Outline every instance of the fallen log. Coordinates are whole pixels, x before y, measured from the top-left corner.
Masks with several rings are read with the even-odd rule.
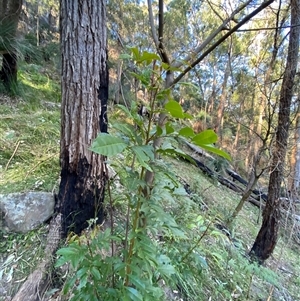
[[[244,191],[244,189],[233,182],[218,174],[209,168],[204,164],[196,158],[192,157],[195,162],[200,169],[207,175],[212,178],[214,178],[218,180],[221,184],[238,193],[242,194]],[[265,204],[260,201],[265,199],[261,197],[263,195],[261,194],[252,194],[248,199],[249,202],[256,206],[260,208],[264,208]]]
[[[235,180],[236,180],[242,184],[246,186],[248,185],[248,182],[245,180],[238,174],[232,170],[228,169],[226,169],[226,172]]]
[[[207,167],[204,163],[197,159],[192,154],[190,156],[201,170],[208,176],[217,180],[223,185],[236,192],[242,194],[244,191],[243,187],[237,185],[233,182],[236,181],[244,186],[248,186],[248,182],[244,179],[237,173],[231,169],[226,168],[226,173],[235,181],[231,181],[218,173]],[[256,206],[260,208],[264,208],[265,204],[260,201],[267,201],[267,194],[263,193],[255,188],[248,199],[249,202]],[[185,144],[189,146],[195,153],[206,158],[210,160],[214,160],[214,158],[199,147],[194,145],[188,141],[184,140]],[[181,157],[181,159],[187,161],[186,158]]]
[[[58,214],[51,220],[49,228],[49,232],[47,238],[47,243],[44,254],[44,259],[37,267],[27,278],[27,279],[22,285],[17,294],[13,297],[12,301],[41,301],[45,299],[43,297],[50,283],[51,273],[50,271],[53,263],[53,256],[57,249],[59,245],[61,238],[61,224],[62,226],[61,218],[61,214]]]

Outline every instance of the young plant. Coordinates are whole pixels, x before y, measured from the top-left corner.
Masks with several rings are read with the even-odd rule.
[[[213,146],[217,139],[217,135],[211,129],[195,135],[191,127],[184,127],[176,131],[176,119],[191,118],[172,97],[170,89],[163,89],[163,78],[169,67],[161,62],[159,57],[155,54],[147,52],[140,53],[136,48],[131,48],[131,56],[126,55],[124,59],[133,59],[139,71],[132,73],[149,95],[146,104],[148,112],[148,119],[138,114],[138,105],[133,102],[130,109],[124,106],[118,106],[126,118],[120,122],[114,122],[111,131],[115,134],[100,133],[91,146],[92,151],[107,157],[110,162],[118,162],[118,174],[122,187],[122,199],[126,206],[124,224],[115,227],[113,212],[115,201],[109,188],[109,207],[111,222],[111,228],[85,239],[76,238],[69,246],[58,251],[59,257],[57,267],[69,261],[73,270],[73,275],[68,281],[64,290],[73,292],[72,300],[119,300],[122,296],[122,300],[164,300],[164,292],[162,282],[172,286],[177,278],[176,260],[167,256],[166,250],[161,247],[161,241],[168,240],[186,240],[186,233],[181,229],[172,215],[166,208],[174,205],[176,195],[181,193],[179,182],[170,172],[159,156],[177,156],[187,158],[192,161],[190,157],[176,147],[178,137],[182,137],[207,150],[224,157],[230,159],[229,155]],[[195,241],[195,246],[189,246],[186,250],[186,255],[182,254],[183,262],[192,254],[202,238]],[[154,117],[158,114],[167,120],[156,124]],[[146,172],[154,174],[154,181],[148,181],[146,177]],[[157,139],[161,139],[161,143],[157,144]],[[203,236],[207,234],[204,230]]]

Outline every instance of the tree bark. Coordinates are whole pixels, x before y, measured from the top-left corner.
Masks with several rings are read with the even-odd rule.
[[[250,253],[251,257],[261,263],[263,263],[272,254],[277,242],[280,217],[280,189],[282,180],[284,175],[283,171],[287,147],[288,135],[290,123],[290,107],[293,94],[294,79],[296,73],[298,57],[300,28],[297,26],[300,21],[300,0],[291,0],[291,27],[290,34],[286,67],[281,88],[277,131],[271,166],[271,171],[268,190],[268,199],[263,214],[263,222]]]
[[[296,194],[300,192],[299,190],[300,186],[300,112],[298,112],[296,116],[295,129],[294,140],[293,138],[294,144],[292,148],[290,164],[291,166],[291,174],[289,187],[291,192],[294,194]]]
[[[0,0],[0,26],[6,29],[5,36],[1,38],[4,40],[3,44],[5,45],[6,49],[2,56],[3,58],[2,63],[2,67],[0,71],[0,79],[3,83],[5,87],[8,91],[12,91],[15,86],[16,88],[17,80],[17,52],[14,45],[15,43],[16,36],[19,18],[22,7],[22,0],[16,0],[8,1]]]
[[[72,0],[61,0],[61,36],[62,58],[62,106],[61,129],[61,151],[60,155],[61,171],[61,180],[55,217],[51,220],[44,260],[39,264],[37,268],[27,279],[12,301],[37,301],[44,300],[43,295],[48,287],[51,273],[49,270],[52,264],[52,256],[57,249],[61,238],[66,235],[68,231],[72,230],[76,233],[80,233],[87,225],[87,220],[97,217],[99,223],[103,218],[103,212],[102,203],[104,195],[105,176],[103,165],[103,158],[90,151],[89,147],[99,131],[107,131],[107,123],[106,108],[108,96],[108,84],[106,30],[106,5],[104,0],[94,0],[77,2]]]
[[[215,130],[218,135],[219,139],[219,143],[222,145],[223,136],[222,132],[223,128],[223,119],[225,107],[225,105],[227,97],[227,85],[230,74],[231,66],[231,60],[232,44],[232,40],[230,40],[230,43],[228,51],[228,59],[225,70],[224,75],[224,79],[222,85],[222,91],[221,93],[219,105],[217,111],[217,119],[215,125]]]
[[[58,196],[58,210],[62,215],[63,224],[61,229],[64,236],[71,230],[78,234],[88,225],[87,220],[98,217],[98,222],[103,221],[103,203],[105,180],[105,172],[103,166],[103,157],[90,151],[89,147],[100,131],[107,132],[107,122],[106,109],[108,94],[107,45],[106,26],[106,5],[104,0],[77,1],[67,0],[61,0],[61,40],[62,62],[62,108],[60,161],[61,165],[61,181]]]

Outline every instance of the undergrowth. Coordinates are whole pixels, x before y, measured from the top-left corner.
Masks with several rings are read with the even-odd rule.
[[[149,118],[145,120],[137,113],[138,109],[133,102],[130,110],[123,106],[118,106],[124,117],[122,123],[115,121],[112,126],[112,134],[100,133],[90,149],[97,153],[108,157],[107,163],[115,169],[120,184],[117,193],[109,183],[107,210],[111,227],[99,230],[96,226],[91,233],[82,236],[70,235],[68,245],[57,252],[59,256],[56,267],[69,263],[69,276],[63,290],[69,300],[237,300],[252,300],[257,297],[265,299],[270,295],[267,288],[280,289],[280,277],[273,271],[250,262],[245,247],[238,237],[234,237],[222,224],[230,208],[223,207],[224,211],[208,210],[212,204],[194,196],[185,187],[182,170],[173,170],[168,162],[182,159],[194,161],[178,147],[177,137],[183,137],[207,150],[229,159],[228,155],[212,146],[216,141],[216,135],[211,129],[196,135],[187,125],[180,129],[174,118],[181,119],[190,118],[172,98],[168,89],[162,88],[163,79],[168,67],[161,63],[158,56],[147,52],[140,53],[133,47],[131,57],[141,71],[131,74],[139,80],[149,92],[148,107]],[[158,112],[169,117],[163,122],[155,123],[152,117]],[[122,223],[115,219],[114,212],[121,208]],[[218,196],[212,194],[213,188],[208,192],[218,203]],[[162,99],[166,100],[161,108],[156,106]],[[157,144],[157,139],[163,138],[162,144]],[[154,180],[149,180],[154,173]]]
[[[59,109],[60,89],[57,80],[56,70],[55,71],[51,65],[44,67],[37,65],[24,63],[20,65],[18,78],[19,78],[18,90],[20,95],[12,98],[6,97],[4,94],[0,95],[0,108],[1,112],[0,121],[0,137],[1,141],[0,152],[0,189],[1,193],[16,192],[31,190],[35,190],[52,191],[58,179],[59,171],[58,156],[59,158],[60,114]]]
[[[180,159],[182,155],[181,146],[176,139],[181,130],[173,115],[177,114],[172,106],[165,108],[172,121],[160,128],[152,121],[151,128],[137,113],[133,103],[132,111],[122,107],[115,108],[110,119],[113,143],[117,141],[124,149],[115,151],[115,156],[107,158],[107,162],[116,172],[116,176],[111,179],[106,204],[109,226],[93,227],[95,221],[91,221],[91,228],[80,236],[70,234],[67,245],[59,251],[58,267],[68,262],[69,271],[64,289],[66,300],[156,300],[266,300],[272,295],[274,300],[299,300],[300,273],[294,268],[300,265],[299,248],[287,239],[280,239],[274,254],[264,268],[249,262],[247,255],[259,227],[261,211],[248,203],[234,223],[234,231],[229,233],[222,225],[239,199],[238,195],[221,186],[213,179],[206,178],[195,166]],[[1,96],[0,105],[1,112],[0,133],[1,140],[0,151],[0,193],[34,190],[51,191],[56,185],[59,174],[59,133],[60,129],[59,84],[52,68],[32,64],[21,66],[19,73],[21,97],[12,99]],[[0,277],[10,284],[16,278],[15,285],[10,287],[11,296],[41,258],[45,234],[45,228],[25,234],[1,233],[0,254]],[[147,72],[136,74],[151,85],[149,74],[153,73],[159,85],[162,79],[159,72],[148,65],[141,65],[141,72],[147,66]],[[159,156],[155,157],[152,144],[157,135],[168,137],[162,147]],[[105,138],[93,144],[93,150],[102,153],[109,143]],[[155,170],[155,182],[150,187],[143,177],[147,170]],[[195,138],[186,134],[185,139]]]

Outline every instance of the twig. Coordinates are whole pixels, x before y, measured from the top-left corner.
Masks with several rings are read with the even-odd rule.
[[[4,170],[5,171],[7,170],[9,165],[17,151],[19,146],[22,141],[23,140],[18,140],[17,144],[12,155],[8,161]]]
[[[32,171],[34,170],[40,165],[52,158],[56,156],[58,154],[56,153],[52,155],[43,160],[41,160],[26,173],[25,179],[27,179],[27,178]]]
[[[211,220],[205,230],[197,241],[186,253],[181,260],[180,263],[184,261],[193,251],[199,244],[200,242],[207,233],[212,223],[212,222]]]

